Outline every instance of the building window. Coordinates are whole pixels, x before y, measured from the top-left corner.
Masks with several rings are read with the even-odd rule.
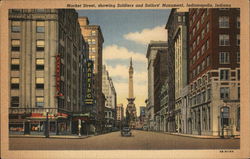
[[[201,23],[203,24],[204,23],[205,15],[206,14],[202,14],[201,19]]]
[[[206,63],[208,67],[210,64],[210,58],[209,55],[206,59]]]
[[[221,114],[221,125],[222,127],[227,126],[229,126],[229,107],[225,106],[226,107],[222,107],[220,110]]]
[[[37,40],[36,43],[36,51],[44,51],[45,43],[45,41],[43,40]]]
[[[92,39],[92,44],[96,44],[96,40],[94,39]]]
[[[36,59],[36,70],[44,70],[44,59]]]
[[[45,31],[45,22],[43,21],[37,21],[36,24],[36,32],[39,33],[44,33]]]
[[[206,69],[205,68],[205,61],[203,61],[202,64],[202,70]]]
[[[15,39],[11,40],[11,51],[20,51],[20,40],[18,39]]]
[[[197,53],[197,59],[199,59],[200,55],[200,49]]]
[[[200,21],[198,21],[196,25],[197,29],[198,30],[200,26]]]
[[[20,59],[11,59],[11,70],[19,70],[20,68]]]
[[[206,43],[206,49],[209,49],[209,40],[207,40]]]
[[[224,87],[220,88],[220,98],[223,99],[228,99],[229,97],[229,88],[227,87]]]
[[[205,50],[205,45],[203,45],[201,49],[201,54],[204,54]]]
[[[36,89],[44,89],[44,78],[39,78],[41,77],[37,78],[36,79]]]
[[[222,46],[229,46],[229,35],[227,34],[220,34],[219,37],[219,45]]]
[[[220,64],[228,64],[229,62],[229,58],[230,60],[229,56],[229,52],[220,52],[219,55],[219,60]]]
[[[96,35],[96,31],[94,30],[91,31],[91,36],[95,36]]]
[[[240,99],[240,87],[238,87],[238,99]]]
[[[20,21],[12,21],[11,24],[11,31],[14,32],[20,32],[21,30],[21,25]]]
[[[11,99],[11,107],[19,107],[19,96],[12,96]]]
[[[220,16],[219,19],[219,28],[229,28],[229,17],[227,16]]]
[[[240,36],[241,35],[237,34],[237,44],[235,45],[240,46]]]
[[[237,17],[237,28],[240,28],[240,17]]]
[[[44,107],[44,97],[42,96],[36,96],[36,107]]]
[[[204,39],[205,32],[204,28],[201,33],[201,39]]]
[[[199,45],[200,39],[200,34],[197,38],[197,45]]]
[[[240,80],[240,70],[237,70],[237,80]]]
[[[209,23],[207,23],[206,28],[206,32],[209,32]]]
[[[240,52],[235,53],[237,54],[237,60],[236,58],[237,63],[240,63]]]
[[[229,70],[220,70],[220,80],[229,80]]]
[[[178,22],[181,22],[182,20],[181,16],[178,16]]]
[[[14,77],[12,78],[11,79],[11,89],[19,89],[19,77]]]

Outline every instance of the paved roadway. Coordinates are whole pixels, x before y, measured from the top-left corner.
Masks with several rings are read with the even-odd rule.
[[[204,139],[172,135],[154,132],[139,131],[133,130],[133,137],[121,137],[120,132],[115,132],[81,139],[45,138],[10,138],[10,149],[13,150],[119,150],[117,149],[126,150],[156,150],[163,149],[161,150],[182,149],[235,149],[239,148],[240,144],[240,139]]]

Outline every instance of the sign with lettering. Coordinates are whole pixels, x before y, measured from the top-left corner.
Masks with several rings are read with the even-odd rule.
[[[94,101],[93,94],[92,89],[93,91],[93,61],[89,60],[88,62],[87,60],[87,79],[86,84],[86,88],[85,92],[86,90],[85,104],[88,105],[93,105]]]
[[[56,94],[57,92],[56,96],[63,96],[63,94],[61,92],[61,87],[60,89],[61,85],[60,87],[61,79],[61,74],[60,73],[61,69],[60,71],[61,67],[61,59],[60,55],[57,55],[56,58]]]

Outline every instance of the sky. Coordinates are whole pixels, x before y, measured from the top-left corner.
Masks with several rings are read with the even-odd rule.
[[[77,10],[79,16],[87,16],[91,25],[100,25],[104,37],[103,52],[103,64],[105,64],[108,71],[113,81],[116,90],[117,96],[117,104],[122,103],[125,109],[127,105],[128,89],[128,70],[130,62],[131,56],[133,60],[134,74],[134,89],[135,103],[137,110],[137,114],[139,115],[139,106],[146,106],[145,101],[147,98],[148,91],[147,74],[147,60],[146,55],[148,43],[152,40],[157,41],[167,41],[167,32],[165,28],[170,11],[170,10],[165,9],[163,10]]]

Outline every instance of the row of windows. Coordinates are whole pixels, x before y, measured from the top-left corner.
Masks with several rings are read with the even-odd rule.
[[[219,55],[219,63],[222,64],[229,64],[230,62],[230,53],[228,52],[220,52]],[[239,63],[240,63],[240,54],[238,51],[236,54],[236,62]]]
[[[197,16],[200,10],[201,13],[203,9],[198,9],[195,13],[190,20],[190,27],[191,27]],[[201,19],[201,24],[205,22],[204,21],[205,17],[209,14],[208,9],[205,9],[205,12],[202,14]],[[198,26],[196,26],[198,30],[200,22],[199,21],[197,22]]]
[[[19,21],[12,21],[11,24],[11,31],[15,33],[17,33],[21,32],[21,22]],[[44,33],[45,31],[45,21],[36,21],[36,32],[39,33]]]
[[[18,58],[12,58],[11,61],[11,70],[17,70],[15,71],[20,70],[20,59]],[[36,61],[36,70],[44,70],[44,59],[42,58],[37,58]]]
[[[201,40],[203,40],[205,37],[205,33],[208,33],[209,31],[209,23],[207,23],[206,26],[206,28],[202,29],[201,34],[200,33],[194,41],[190,49],[191,49],[190,51],[191,53],[193,49],[194,51],[197,45],[198,46]],[[195,27],[190,35],[190,41],[191,39],[195,34],[196,32],[196,29]]]
[[[219,46],[230,46],[230,41],[229,34],[220,34],[219,37]],[[240,36],[238,33],[237,35],[236,39],[237,37],[236,44],[238,47],[240,44]]]
[[[197,95],[190,98],[191,105],[201,104],[202,103],[206,102],[206,101],[211,99],[211,90],[209,89],[206,91],[204,91],[198,94]],[[220,90],[220,99],[229,99],[230,97],[229,87],[221,87]],[[238,87],[237,94],[237,98],[240,99],[240,87]]]
[[[229,16],[220,16],[219,19],[219,28],[230,28]],[[236,24],[237,28],[240,28],[240,18],[241,17],[237,16],[237,23]]]
[[[207,67],[210,65],[210,57],[208,56],[202,61],[203,62],[194,69],[193,70],[191,74],[190,73],[191,78],[193,78],[197,75]]]
[[[219,77],[220,75],[220,80],[230,80],[230,75],[229,77],[230,73],[229,75],[230,71],[231,70],[226,69],[222,69],[221,71],[220,69],[220,73]],[[240,80],[240,70],[237,70],[237,80]]]
[[[209,40],[207,40],[202,46],[200,50],[196,52],[198,53],[194,56],[193,57],[191,60],[191,63],[189,64],[193,64],[197,61],[195,60],[198,60],[200,56],[201,57],[205,52],[205,50],[209,49]]]
[[[20,39],[12,39],[11,42],[11,51],[20,51]],[[38,39],[40,40],[36,40],[36,51],[44,51],[45,45],[45,41],[42,39]]]
[[[11,80],[11,89],[19,89],[20,82],[20,78],[18,77],[12,77]],[[44,78],[42,77],[38,77],[35,79],[36,85],[36,89],[44,89]]]
[[[44,96],[37,96],[35,97],[36,107],[43,107],[44,105]],[[19,96],[12,96],[11,99],[11,107],[19,107],[20,100],[19,102]]]

